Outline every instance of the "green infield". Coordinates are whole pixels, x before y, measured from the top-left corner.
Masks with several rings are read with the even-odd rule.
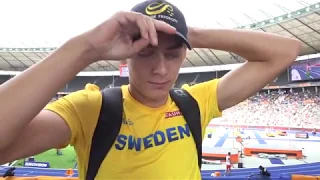
[[[56,149],[52,149],[38,155],[34,156],[34,158],[36,162],[46,162],[50,163],[50,167],[53,168],[60,168],[64,169],[69,168],[74,168],[77,161],[76,154],[73,147],[69,146],[61,150],[62,154],[61,155],[57,155],[57,151]],[[24,162],[23,158],[22,160],[18,160],[15,164],[15,166],[23,166]]]

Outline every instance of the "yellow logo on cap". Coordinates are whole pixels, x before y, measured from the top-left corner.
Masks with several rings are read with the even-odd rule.
[[[166,11],[170,15],[168,16],[172,16],[174,15],[172,6],[164,3],[155,2],[157,3],[153,3],[147,6],[145,10],[146,12],[146,14],[151,15],[155,15],[160,14]]]

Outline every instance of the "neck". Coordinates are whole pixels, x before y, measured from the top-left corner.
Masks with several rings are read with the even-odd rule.
[[[133,86],[135,85],[129,85],[129,91],[131,95],[134,99],[138,101],[142,104],[148,107],[153,108],[158,108],[166,104],[168,97],[168,96],[165,98],[155,99],[151,99],[142,94],[138,89]]]

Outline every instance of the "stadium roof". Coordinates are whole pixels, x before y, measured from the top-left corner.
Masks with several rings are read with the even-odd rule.
[[[298,10],[292,11],[282,5],[276,4],[274,6],[282,11],[281,15],[275,17],[263,10],[258,10],[263,14],[264,14],[267,20],[258,21],[252,16],[245,15],[252,23],[244,26],[239,22],[231,18],[229,18],[234,24],[234,28],[245,29],[254,29],[259,31],[275,33],[283,36],[295,38],[299,40],[303,43],[303,47],[300,53],[301,56],[304,55],[319,53],[320,49],[320,3],[312,4],[308,4],[302,1],[294,1],[299,2],[302,8]],[[33,49],[32,46],[21,43],[20,47],[8,45],[0,45],[0,70],[21,71],[32,65],[52,52],[56,47],[42,45],[42,47],[35,45]],[[242,63],[244,59],[238,55],[222,51],[207,49],[194,49],[188,52],[186,61],[184,61],[183,67],[202,66]],[[118,70],[119,62],[115,61],[100,61],[93,64],[86,68],[85,71],[111,71]],[[217,22],[220,26],[224,27],[221,23]]]

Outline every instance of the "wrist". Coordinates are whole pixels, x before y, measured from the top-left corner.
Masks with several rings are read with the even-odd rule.
[[[84,33],[83,35],[77,36],[73,38],[72,38],[66,42],[66,49],[69,49],[76,57],[77,58],[72,58],[79,63],[80,63],[85,67],[99,60],[100,60],[98,55],[95,51],[93,46],[91,45],[87,39],[86,38]]]
[[[215,49],[225,51],[231,51],[235,41],[234,35],[227,30],[215,29],[209,29],[193,28],[189,28],[191,29],[190,34],[188,32],[188,39],[189,37],[193,48],[204,48]]]
[[[189,27],[188,30],[188,40],[192,47],[193,48],[200,48],[199,39],[200,29],[195,28],[191,27]],[[201,42],[201,39],[200,40]]]

